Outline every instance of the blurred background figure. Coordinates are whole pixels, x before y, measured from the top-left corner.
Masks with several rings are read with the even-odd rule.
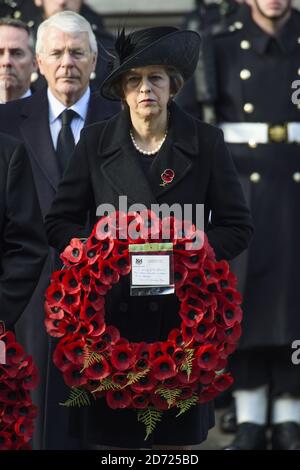
[[[300,173],[299,158],[300,124],[299,105],[292,103],[292,83],[299,75],[300,51],[300,13],[291,8],[291,0],[249,0],[249,5],[240,5],[234,23],[212,37],[213,65],[210,81],[214,93],[206,98],[198,93],[198,84],[194,81],[183,98],[188,109],[199,117],[207,118],[221,127],[232,154],[254,218],[255,233],[248,252],[234,262],[244,299],[243,308],[244,312],[243,331],[238,351],[231,357],[229,366],[235,378],[234,391],[237,412],[238,430],[236,437],[226,449],[235,450],[251,450],[269,447],[273,449],[292,450],[300,449],[300,374],[291,361],[293,339],[300,338],[300,325],[298,307],[300,300],[297,269],[300,258],[299,241],[298,203],[300,196]],[[267,442],[266,433],[269,418],[272,435],[271,442]]]
[[[21,21],[8,18],[0,18],[0,103],[3,103],[32,95],[30,87],[32,74],[36,73],[37,68],[34,51],[34,40],[29,27]]]

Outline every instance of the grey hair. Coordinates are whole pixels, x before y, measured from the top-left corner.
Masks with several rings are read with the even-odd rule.
[[[80,15],[72,11],[63,11],[51,16],[46,20],[41,23],[37,31],[36,49],[36,53],[39,54],[43,52],[43,42],[45,34],[48,28],[52,27],[56,28],[61,31],[67,33],[73,33],[84,32],[88,33],[89,38],[89,42],[90,48],[92,53],[97,54],[98,50],[97,41],[94,33],[89,22],[84,18]]]
[[[28,43],[29,48],[33,55],[34,55],[35,51],[35,40],[32,31],[28,25],[22,21],[21,20],[5,17],[0,19],[0,27],[2,26],[6,26],[13,27],[18,29],[23,30],[27,33],[29,38]]]

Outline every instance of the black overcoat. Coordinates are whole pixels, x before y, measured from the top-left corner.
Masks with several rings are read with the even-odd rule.
[[[126,109],[107,122],[96,124],[85,129],[74,155],[61,183],[46,222],[50,244],[61,250],[66,246],[71,238],[81,236],[87,210],[95,214],[100,203],[110,203],[118,210],[119,196],[124,195],[128,196],[128,204],[141,203],[149,207],[153,204],[205,204],[205,218],[209,241],[215,250],[217,257],[230,259],[246,248],[252,233],[252,223],[234,167],[223,140],[222,132],[187,115],[173,103],[170,107],[170,115],[168,136],[159,153],[154,159],[147,179],[138,161],[138,155],[129,137],[130,123],[129,113]],[[128,284],[124,278],[107,297],[107,322],[119,327],[122,335],[131,340],[144,340],[149,342],[166,339],[168,332],[180,323],[177,299],[173,296],[130,297]],[[124,447],[143,447],[143,427],[136,423],[135,415],[129,410],[121,413],[106,409],[103,405],[97,405],[88,418],[87,434],[90,441]],[[196,444],[205,439],[208,429],[212,424],[211,404],[193,409],[181,422],[166,417],[159,435],[153,436],[156,443],[176,445]],[[175,176],[172,183],[164,187],[160,186],[162,173],[167,168],[173,169]],[[210,212],[211,223],[207,224]]]
[[[7,329],[12,329],[28,303],[33,293],[43,267],[48,251],[48,246],[32,174],[30,163],[24,147],[21,143],[5,135],[0,134],[0,260],[0,320],[4,322]]]

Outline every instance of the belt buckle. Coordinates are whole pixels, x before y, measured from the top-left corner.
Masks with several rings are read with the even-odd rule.
[[[268,125],[268,139],[270,143],[287,143],[288,141],[288,135],[287,124],[278,124],[274,125]]]

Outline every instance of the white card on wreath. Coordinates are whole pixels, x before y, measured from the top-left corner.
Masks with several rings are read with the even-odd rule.
[[[170,285],[170,263],[168,255],[132,255],[132,285]]]

